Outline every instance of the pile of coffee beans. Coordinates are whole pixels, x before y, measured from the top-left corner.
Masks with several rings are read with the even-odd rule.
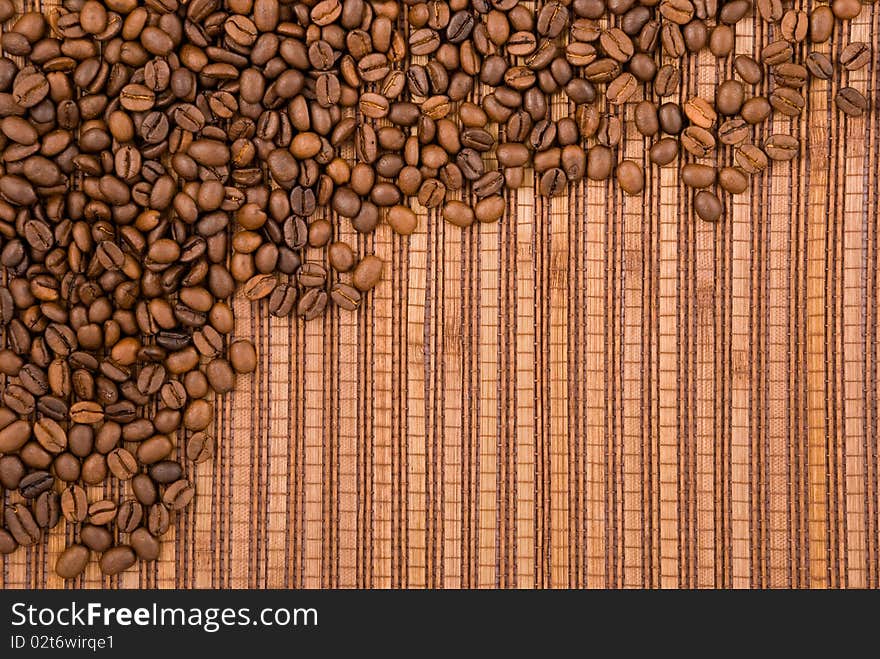
[[[755,10],[750,0],[547,0],[534,7],[518,0],[146,0],[67,0],[50,12],[20,12],[10,0],[0,0],[3,57],[0,61],[0,325],[5,345],[0,352],[0,485],[5,491],[0,553],[35,544],[64,517],[71,545],[57,559],[56,570],[64,579],[80,576],[94,553],[104,574],[113,575],[160,554],[160,537],[194,497],[190,464],[212,459],[213,397],[233,390],[236,376],[256,369],[254,344],[233,339],[235,326],[229,300],[237,290],[275,315],[317,319],[330,305],[353,311],[383,276],[383,261],[336,238],[336,217],[366,235],[383,222],[401,236],[417,230],[417,207],[433,209],[459,228],[504,217],[508,191],[534,183],[542,196],[558,196],[576,181],[616,179],[625,194],[641,194],[647,175],[638,161],[618,158],[626,120],[652,141],[648,155],[653,168],[680,162],[681,182],[694,189],[693,208],[704,221],[720,220],[724,194],[741,194],[772,160],[790,160],[801,150],[797,136],[777,133],[755,145],[756,128],[773,114],[800,115],[810,78],[836,81],[868,63],[871,49],[866,43],[847,44],[836,63],[808,46],[829,40],[837,19],[853,19],[861,10],[860,0],[835,0],[808,13],[773,0],[757,0],[757,14],[773,26],[757,57],[733,53],[735,26]],[[713,98],[681,97],[681,76],[688,54],[707,49],[718,59],[734,57],[736,77],[719,83]],[[869,108],[864,93],[842,83],[835,102],[842,113],[857,117]],[[751,94],[767,74],[774,84],[767,97]],[[562,99],[569,109],[555,120],[550,107]],[[94,496],[105,483],[118,497]],[[732,152],[735,166],[718,166]]]

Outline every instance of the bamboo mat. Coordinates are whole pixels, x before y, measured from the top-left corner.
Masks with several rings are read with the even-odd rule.
[[[678,185],[677,167],[654,169],[644,197],[623,197],[616,185],[589,183],[548,202],[525,188],[509,195],[510,213],[499,223],[463,231],[424,211],[417,234],[402,240],[384,226],[366,239],[340,221],[337,235],[388,260],[387,276],[358,314],[332,314],[309,324],[268,317],[265,308],[237,299],[238,333],[256,340],[260,368],[217,407],[217,458],[194,471],[200,491],[194,505],[164,542],[161,560],[107,580],[94,565],[72,587],[227,588],[316,587],[877,587],[880,545],[878,327],[878,190],[880,186],[880,112],[845,121],[833,108],[834,84],[815,80],[800,121],[777,119],[761,133],[799,131],[805,140],[801,159],[777,164],[726,207],[726,219],[715,226],[695,220],[689,196]],[[0,558],[0,587],[64,587],[51,568],[70,531],[60,526],[46,546]],[[850,39],[873,43],[872,66],[846,75],[878,105],[880,10],[875,3],[818,49],[834,56]],[[717,81],[732,75],[731,63],[704,53],[684,70],[683,93],[710,97]],[[749,19],[737,25],[737,52],[754,53],[768,38],[767,25]],[[636,133],[628,105],[624,155],[647,164],[647,142]],[[557,119],[571,110],[554,107]]]

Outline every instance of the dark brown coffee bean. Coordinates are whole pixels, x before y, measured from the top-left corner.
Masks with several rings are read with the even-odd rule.
[[[707,165],[694,163],[688,163],[683,166],[681,172],[681,180],[686,186],[696,188],[707,188],[714,184],[716,177],[716,172],[715,168]]]
[[[809,37],[812,44],[823,43],[830,39],[834,26],[835,16],[831,8],[827,5],[820,5],[813,8],[810,14],[809,21]]]
[[[128,569],[134,565],[136,561],[136,555],[130,546],[124,545],[120,545],[109,549],[103,553],[99,561],[99,565],[102,573],[108,576],[112,576],[120,573]]]
[[[113,536],[102,526],[97,526],[93,524],[84,524],[80,533],[80,537],[82,541],[86,546],[95,551],[104,551],[113,543]]]
[[[730,194],[739,194],[745,191],[748,187],[748,177],[739,167],[726,167],[721,169],[718,175],[718,180],[720,187]]]
[[[138,467],[136,459],[128,450],[121,448],[116,448],[108,454],[106,459],[108,468],[113,475],[118,479],[122,481],[130,480],[138,471]]]
[[[840,64],[847,70],[852,71],[860,69],[867,65],[871,57],[871,50],[869,45],[863,42],[854,42],[849,44],[841,50],[839,57]]]
[[[68,437],[66,432],[57,422],[50,418],[46,417],[41,417],[34,425],[33,432],[36,439],[44,449],[50,453],[55,454],[60,453],[66,449],[68,444]]]
[[[767,99],[761,96],[757,96],[749,99],[744,103],[741,112],[742,118],[748,123],[753,125],[765,121],[770,115],[772,107]]]
[[[735,153],[735,159],[738,165],[748,174],[757,174],[766,169],[768,162],[767,156],[761,149],[754,145],[750,144],[742,144]]]
[[[20,546],[31,546],[39,542],[41,535],[41,531],[28,508],[21,504],[14,504],[5,508],[5,521],[6,529]]]
[[[21,479],[25,476],[26,470],[24,465],[19,457],[15,455],[5,455],[0,458],[0,486],[6,489],[11,490],[18,489]]]
[[[797,116],[802,112],[805,105],[805,100],[801,93],[794,89],[787,87],[777,87],[770,95],[769,102],[773,109],[787,116]]]
[[[351,311],[357,309],[360,304],[362,296],[358,290],[352,286],[338,281],[331,289],[330,294],[330,298],[338,307]]]
[[[835,97],[835,103],[840,110],[849,116],[856,117],[862,116],[868,108],[868,101],[862,93],[851,87],[844,87],[838,91]]]
[[[799,141],[794,136],[783,134],[775,134],[768,137],[764,143],[763,148],[768,157],[773,160],[778,160],[785,161],[793,159],[799,153],[800,147]]]
[[[21,496],[27,499],[35,499],[41,494],[51,489],[54,485],[55,481],[52,475],[45,471],[34,471],[22,478],[19,484],[19,492]]]
[[[783,86],[799,89],[805,85],[807,80],[808,72],[806,68],[799,64],[788,62],[773,67],[772,72],[774,81]]]
[[[150,533],[147,529],[142,527],[132,531],[129,541],[138,558],[144,561],[153,561],[158,559],[161,551],[161,545],[158,539]]]
[[[78,544],[74,544],[67,547],[58,557],[55,564],[55,571],[62,579],[74,579],[84,572],[88,563],[90,556],[89,550],[86,546]]]
[[[714,109],[710,103],[704,99],[699,97],[692,97],[683,105],[683,111],[693,125],[709,130],[716,121],[717,115]]]
[[[822,80],[828,80],[832,77],[834,69],[833,65],[829,58],[824,53],[816,52],[811,52],[806,58],[805,65],[810,74],[815,77]]]
[[[777,40],[766,45],[761,52],[761,61],[766,65],[774,65],[784,63],[792,60],[793,52],[791,44],[784,40]]]
[[[722,123],[718,128],[717,134],[720,142],[727,145],[736,145],[740,144],[746,140],[750,133],[749,124],[741,117],[734,117]]]
[[[764,21],[772,23],[778,23],[783,17],[784,10],[781,0],[757,0],[756,5],[758,13]]]
[[[44,492],[34,501],[34,519],[41,529],[52,529],[56,527],[61,519],[61,506],[58,499],[58,493],[50,491]]]
[[[143,509],[140,503],[133,499],[127,499],[120,504],[117,511],[116,520],[117,528],[124,533],[131,533],[139,527],[143,518]]]
[[[714,151],[715,145],[715,138],[711,132],[698,126],[688,126],[683,132],[680,138],[680,142],[683,148],[695,157],[702,158],[706,157]]]
[[[737,73],[746,83],[754,85],[759,84],[763,78],[763,72],[759,64],[751,57],[744,55],[737,55],[734,60],[734,68]]]
[[[643,191],[645,183],[644,174],[641,166],[637,163],[631,160],[623,160],[618,164],[616,174],[617,180],[622,190],[629,195],[638,195]]]
[[[650,148],[649,153],[649,157],[652,162],[657,165],[662,166],[669,164],[678,156],[678,140],[668,137],[655,142]]]
[[[163,495],[163,501],[171,510],[178,511],[183,509],[189,505],[195,494],[195,490],[189,482],[181,478],[167,486]]]
[[[719,85],[716,90],[715,101],[715,108],[720,115],[733,115],[739,112],[744,102],[744,90],[742,84],[734,80],[726,80]]]
[[[794,9],[789,9],[782,17],[780,23],[780,33],[783,38],[791,42],[801,42],[806,38],[809,25],[809,19],[806,12]]]
[[[445,220],[456,226],[463,228],[470,226],[474,222],[475,218],[473,210],[469,205],[457,200],[449,200],[444,204],[442,213]]]
[[[667,64],[661,67],[658,71],[654,81],[654,90],[657,95],[661,97],[671,96],[677,92],[680,86],[681,77],[680,72],[675,66]]]
[[[722,211],[722,206],[721,202],[715,194],[706,190],[701,190],[694,196],[694,208],[698,216],[702,219],[709,222],[717,222],[720,218]]]

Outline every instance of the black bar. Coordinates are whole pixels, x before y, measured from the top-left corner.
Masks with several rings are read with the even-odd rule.
[[[811,655],[822,645],[824,634],[833,634],[833,656],[841,656],[851,645],[854,652],[862,635],[875,636],[878,593],[805,592],[567,591],[307,591],[266,590],[184,591],[28,591],[0,590],[0,658],[61,650],[64,656],[92,655],[175,657],[178,649],[192,648],[226,657],[235,652],[257,653],[261,656],[297,656],[307,648],[333,658],[339,651],[358,652],[358,656],[473,656],[478,653],[551,656],[629,657],[637,648],[655,655],[704,656],[736,649],[764,657],[776,641],[783,656],[791,656],[801,642]],[[68,623],[74,613],[79,624],[57,624]],[[877,652],[874,637],[869,651]],[[273,652],[286,647],[292,652]]]

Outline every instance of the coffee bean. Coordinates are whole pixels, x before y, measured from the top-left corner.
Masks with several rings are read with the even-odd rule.
[[[835,97],[835,103],[840,110],[849,116],[856,117],[862,116],[868,108],[868,101],[862,93],[851,87],[844,87],[839,90]]]
[[[827,5],[820,5],[813,8],[809,17],[809,37],[812,44],[823,43],[830,39],[834,25],[835,16],[831,8]]]
[[[767,99],[761,96],[757,96],[746,100],[741,109],[741,117],[749,124],[758,124],[766,120],[770,115],[772,107]]]
[[[805,65],[810,74],[815,77],[822,80],[827,80],[831,79],[834,70],[833,65],[829,58],[823,53],[813,51],[809,54],[805,61]]]
[[[801,94],[795,89],[784,87],[777,87],[770,95],[769,102],[773,109],[782,114],[789,116],[797,116],[802,112],[805,105],[805,100]]]
[[[667,137],[655,142],[650,148],[649,153],[649,157],[652,162],[657,165],[662,166],[669,164],[678,156],[678,141],[673,138]]]
[[[162,498],[164,503],[172,510],[177,511],[182,510],[190,504],[194,496],[195,492],[191,484],[183,478],[170,484],[166,488]]]
[[[733,115],[739,112],[744,102],[744,90],[742,84],[734,80],[726,80],[719,85],[716,90],[715,101],[715,107],[718,113],[722,115]]]
[[[748,123],[743,117],[734,117],[722,123],[718,128],[717,134],[719,141],[727,145],[737,145],[745,141],[748,137],[750,132]]]
[[[748,174],[756,174],[761,172],[767,167],[768,161],[767,156],[761,149],[754,145],[746,143],[740,146],[735,153],[735,159],[738,165]]]
[[[128,450],[121,448],[117,448],[107,454],[107,466],[111,473],[119,480],[123,481],[130,480],[138,471],[138,467],[136,459]]]
[[[715,111],[709,102],[699,97],[692,97],[684,104],[683,109],[685,114],[694,125],[704,129],[709,129],[715,123],[717,116]]]
[[[643,170],[639,164],[631,160],[623,160],[618,164],[616,174],[617,180],[622,190],[630,195],[638,195],[643,191],[645,183]]]
[[[396,205],[389,209],[386,220],[393,230],[400,235],[409,235],[413,233],[417,227],[418,219],[415,213],[407,207],[402,205]]]
[[[677,92],[680,86],[681,77],[680,72],[675,66],[667,64],[663,66],[658,70],[654,83],[654,90],[657,95],[661,97],[671,96]]]
[[[72,485],[61,493],[60,501],[61,511],[64,518],[70,522],[75,523],[84,521],[88,515],[88,503],[86,493],[84,489],[77,485]]]
[[[708,165],[693,163],[688,163],[683,166],[681,172],[681,180],[686,186],[696,188],[708,188],[715,182],[716,176],[716,171],[714,167]]]
[[[0,555],[5,555],[13,552],[18,548],[18,544],[12,534],[4,529],[0,528]]]
[[[5,508],[4,515],[6,529],[20,546],[31,546],[39,542],[41,535],[41,531],[28,508],[21,504],[13,504]]]
[[[249,373],[255,370],[257,361],[257,357],[255,349],[252,343],[246,340],[240,340],[232,343],[229,348],[228,355],[231,364],[236,373]]]
[[[68,444],[68,438],[67,434],[64,430],[57,422],[50,418],[46,417],[41,417],[35,424],[33,430],[34,436],[43,448],[50,453],[56,454],[60,453],[66,449]]]
[[[13,490],[18,489],[20,483],[26,472],[25,466],[17,455],[5,455],[0,458],[0,486],[9,490]]]
[[[311,320],[317,317],[323,313],[327,303],[327,294],[322,288],[309,288],[299,298],[297,305],[297,314],[306,320]]]
[[[108,550],[112,546],[113,536],[106,528],[89,524],[84,524],[80,531],[80,538],[82,543],[92,551],[101,552]]]
[[[448,200],[444,206],[442,214],[445,220],[457,226],[464,228],[471,225],[475,219],[473,210],[469,205],[457,200]]]
[[[132,531],[129,539],[131,547],[135,552],[140,560],[147,561],[153,561],[159,558],[161,547],[159,540],[145,528],[141,527]]]
[[[636,106],[634,118],[637,130],[646,137],[653,137],[660,129],[660,121],[657,116],[657,106],[649,101],[642,101]]]
[[[702,219],[709,222],[717,222],[720,218],[722,211],[722,206],[720,201],[714,193],[706,190],[701,190],[694,196],[694,208],[698,216]]]
[[[718,174],[718,180],[720,187],[730,194],[740,194],[748,188],[748,177],[739,167],[723,167]]]
[[[800,143],[796,138],[790,135],[782,134],[775,134],[768,137],[765,141],[763,147],[764,151],[770,159],[775,160],[785,161],[793,159],[798,153],[800,149]]]
[[[134,565],[136,561],[136,555],[130,546],[124,545],[120,545],[109,549],[103,553],[99,561],[99,565],[101,572],[107,576],[113,576],[122,572],[128,569]]]
[[[19,492],[21,496],[27,499],[35,499],[41,494],[51,489],[54,485],[55,481],[52,475],[45,471],[34,471],[23,477],[19,484]]]
[[[772,23],[779,22],[783,17],[783,6],[781,0],[757,0],[756,6],[758,13],[764,21]]]
[[[790,9],[783,14],[782,19],[779,24],[779,31],[785,41],[799,42],[807,38],[807,31],[809,28],[809,18],[806,12],[800,11],[796,9]]]

